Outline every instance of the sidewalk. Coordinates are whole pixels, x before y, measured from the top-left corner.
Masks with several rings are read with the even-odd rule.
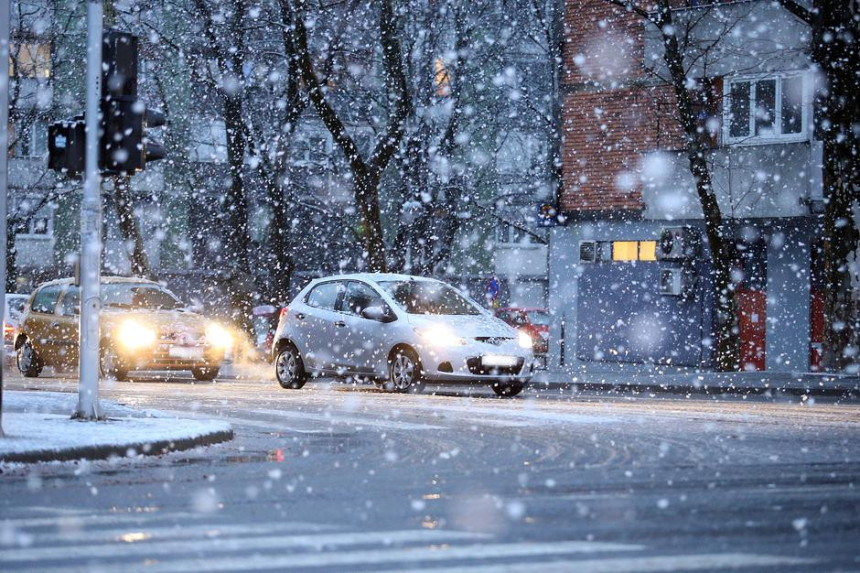
[[[26,463],[128,457],[139,455],[152,455],[232,440],[233,432],[227,423],[215,421],[178,419],[156,411],[143,411],[129,408],[108,400],[99,400],[105,421],[82,421],[70,419],[78,400],[78,394],[51,392],[4,391],[2,424],[5,435],[0,441],[0,463]]]
[[[532,386],[565,389],[599,389],[640,390],[651,389],[664,391],[701,393],[728,392],[777,392],[811,394],[860,394],[860,375],[806,372],[740,372],[726,373],[695,369],[638,364],[584,364],[569,368],[552,368],[537,372],[532,382]]]

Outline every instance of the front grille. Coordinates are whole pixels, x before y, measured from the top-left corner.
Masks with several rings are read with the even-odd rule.
[[[518,358],[516,366],[499,366],[487,367],[482,365],[480,357],[473,357],[466,360],[467,366],[471,374],[478,375],[503,376],[516,376],[521,372],[524,362],[524,358]]]
[[[493,345],[498,346],[505,342],[513,340],[513,338],[505,337],[476,337],[475,340],[481,342]]]

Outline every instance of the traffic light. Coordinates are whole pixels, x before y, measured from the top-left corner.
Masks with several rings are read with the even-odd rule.
[[[59,121],[49,125],[48,132],[49,169],[62,172],[70,176],[74,176],[84,172],[85,166],[86,137],[85,132],[86,127],[82,117],[76,119]]]
[[[165,157],[164,148],[146,134],[146,129],[165,125],[164,114],[155,110],[148,110],[137,94],[138,74],[138,38],[130,33],[109,29],[103,32],[102,65],[102,93],[99,105],[100,116],[98,128],[99,140],[98,168],[104,174],[131,174],[144,169],[147,161],[154,161]],[[86,150],[84,117],[78,116],[71,120],[59,121],[49,126],[49,168],[72,175],[82,173],[85,169],[85,156]]]
[[[146,162],[163,158],[165,154],[162,146],[146,137],[146,128],[164,125],[164,116],[159,111],[147,110],[145,104],[137,98],[138,38],[131,34],[110,29],[103,32],[102,84],[99,167],[103,173],[112,174],[125,173],[130,174],[145,169]]]

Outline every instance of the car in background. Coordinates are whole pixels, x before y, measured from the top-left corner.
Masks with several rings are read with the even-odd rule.
[[[212,380],[217,376],[226,351],[231,345],[231,336],[224,328],[191,311],[171,292],[158,283],[144,279],[124,277],[102,277],[101,282],[101,298],[99,354],[99,368],[102,376],[125,380],[130,370],[189,370],[197,380]],[[76,366],[79,356],[80,289],[70,277],[41,284],[32,294],[18,329],[14,344],[19,371],[26,377],[37,377],[45,366],[62,369]]]
[[[531,339],[524,333],[519,333],[449,285],[437,280],[397,274],[362,273],[318,278],[309,283],[281,313],[273,350],[276,376],[282,387],[297,389],[304,385],[309,375],[364,378],[370,379],[386,390],[397,392],[420,392],[426,383],[487,383],[500,396],[516,396],[531,378],[534,369]]]
[[[533,351],[539,362],[545,368],[549,344],[549,331],[551,318],[547,309],[535,307],[503,307],[495,310],[493,314],[518,330],[529,335],[533,342]]]
[[[14,343],[14,334],[26,307],[30,295],[20,294],[15,294],[5,293],[5,308],[3,316],[4,360],[11,362],[15,358]]]

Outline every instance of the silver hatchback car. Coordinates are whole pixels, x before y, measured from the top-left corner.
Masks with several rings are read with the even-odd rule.
[[[406,275],[366,273],[319,278],[307,285],[281,314],[272,349],[277,380],[283,388],[299,389],[304,385],[309,375],[369,378],[385,389],[397,392],[420,392],[426,383],[488,383],[499,396],[516,396],[531,378],[534,368],[532,341],[527,334],[518,332],[444,282]]]

